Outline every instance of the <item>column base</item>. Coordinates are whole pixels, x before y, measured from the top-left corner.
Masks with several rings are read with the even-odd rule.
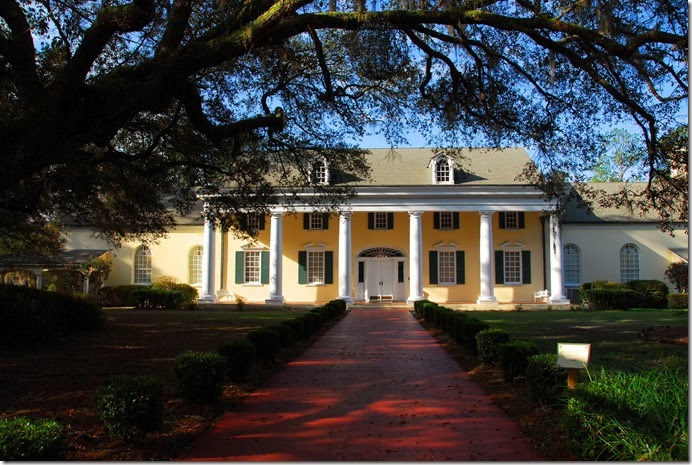
[[[426,299],[422,296],[409,296],[406,301],[407,304],[414,304],[412,303],[419,301],[424,300]]]
[[[215,303],[216,301],[216,296],[214,295],[204,295],[200,297],[199,297],[197,301],[201,303]]]
[[[486,296],[484,297],[479,297],[476,302],[477,304],[482,305],[487,305],[498,304],[496,297],[492,296]]]
[[[554,299],[550,298],[547,301],[548,304],[553,305],[569,305],[571,304],[570,300],[565,297],[559,297]]]
[[[343,300],[348,304],[352,304],[356,301],[355,300],[353,297],[349,296],[340,296],[335,299],[339,300]]]
[[[274,296],[265,300],[265,304],[270,305],[281,305],[285,302],[283,296]]]

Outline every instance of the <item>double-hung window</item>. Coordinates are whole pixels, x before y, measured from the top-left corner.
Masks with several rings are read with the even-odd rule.
[[[495,284],[514,285],[531,284],[531,254],[529,250],[526,250],[524,245],[517,242],[509,242],[502,245],[502,249],[495,251]]]
[[[504,284],[511,285],[521,284],[522,271],[521,254],[519,251],[504,251]]]
[[[298,252],[299,276],[299,284],[316,285],[333,284],[333,263],[334,265],[333,251],[326,250],[326,247],[322,244],[313,245],[306,246],[306,249]]]
[[[307,284],[324,284],[325,280],[325,251],[307,251]]]
[[[451,243],[444,243],[436,247],[436,250],[429,251],[429,278],[430,284],[435,284],[443,286],[449,286],[465,283],[465,252],[458,249],[458,245]]]
[[[235,284],[256,285],[269,284],[269,252],[260,248],[255,248],[251,246],[245,246],[243,251],[236,251]]]

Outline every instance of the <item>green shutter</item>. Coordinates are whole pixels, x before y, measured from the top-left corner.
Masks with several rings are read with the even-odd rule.
[[[307,284],[307,251],[298,251],[298,263],[299,267],[298,276],[298,284]]]
[[[440,229],[440,214],[439,212],[435,212],[433,213],[434,229],[436,229],[436,230]]]
[[[391,213],[387,213],[387,229],[391,230],[394,229],[394,214],[390,212]]]
[[[525,227],[525,213],[523,212],[518,212],[518,228],[520,229],[524,229]]]
[[[325,251],[325,271],[324,269],[325,277],[324,275],[325,284],[333,284],[334,279],[333,278],[334,273],[333,270],[334,265],[333,252],[331,251]]]
[[[495,251],[495,284],[504,284],[504,254],[502,250],[497,250],[499,251]]]
[[[261,251],[261,284],[269,284],[269,258],[270,254],[269,251]]]
[[[530,251],[525,250],[521,252],[522,262],[522,284],[531,284],[531,264]]]
[[[453,229],[460,229],[460,217],[459,212],[453,212]]]
[[[244,277],[244,251],[235,251],[235,283],[238,284],[243,284],[245,280]]]
[[[303,229],[305,230],[309,230],[310,228],[310,213],[304,213],[303,216]]]
[[[373,212],[369,212],[368,215],[368,228],[369,230],[373,230],[374,228],[374,214]]]
[[[324,213],[323,216],[323,230],[328,230],[329,228],[329,220],[330,214],[328,213]]]
[[[465,251],[456,251],[456,284],[465,284]]]
[[[499,212],[499,228],[501,229],[505,229],[505,223],[506,225],[505,218],[505,212]]]
[[[438,255],[437,251],[429,251],[429,278],[430,284],[438,284]]]
[[[266,226],[266,219],[265,215],[260,215],[259,218],[259,230],[265,230]]]

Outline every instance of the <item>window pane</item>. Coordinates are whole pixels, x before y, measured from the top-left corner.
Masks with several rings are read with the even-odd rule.
[[[581,284],[580,259],[580,252],[579,248],[571,244],[569,244],[564,247],[563,254],[563,274],[564,284],[573,286]]]
[[[453,229],[453,213],[451,212],[440,212],[439,217],[439,228],[442,229]]]
[[[505,228],[508,229],[517,229],[518,227],[518,213],[516,212],[506,212],[505,215]]]
[[[248,226],[251,230],[255,231],[259,231],[260,229],[260,217],[258,214],[252,213],[248,215]]]
[[[261,266],[260,251],[246,251],[244,255],[245,255],[245,283],[259,283],[261,280]]]
[[[440,251],[438,254],[438,284],[456,284],[456,272],[455,259],[456,255],[454,251]]]
[[[193,285],[197,285],[201,284],[202,280],[202,264],[203,250],[202,246],[195,246],[190,252],[189,259],[188,280],[189,284]]]
[[[620,278],[621,282],[625,282],[639,279],[639,256],[638,249],[632,244],[627,244],[620,250]]]
[[[436,166],[436,182],[448,182],[450,179],[450,169],[449,164],[447,160],[443,158],[439,160]]]
[[[374,215],[374,229],[388,229],[387,213],[385,212],[375,212]]]
[[[324,283],[324,252],[308,251],[307,254],[307,278],[308,284],[319,283]]]
[[[151,284],[151,250],[146,246],[142,246],[135,252],[134,267],[134,284],[138,284],[147,285]]]
[[[521,284],[521,253],[518,251],[504,251],[504,284]]]
[[[315,230],[322,230],[323,228],[323,215],[320,213],[310,213],[310,229]]]

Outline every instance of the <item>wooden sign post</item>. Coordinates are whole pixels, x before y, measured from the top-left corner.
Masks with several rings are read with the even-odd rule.
[[[587,367],[590,356],[590,344],[566,343],[558,343],[558,357],[557,366],[561,368],[566,368],[568,377],[567,384],[569,389],[575,389],[577,384],[579,370]]]

